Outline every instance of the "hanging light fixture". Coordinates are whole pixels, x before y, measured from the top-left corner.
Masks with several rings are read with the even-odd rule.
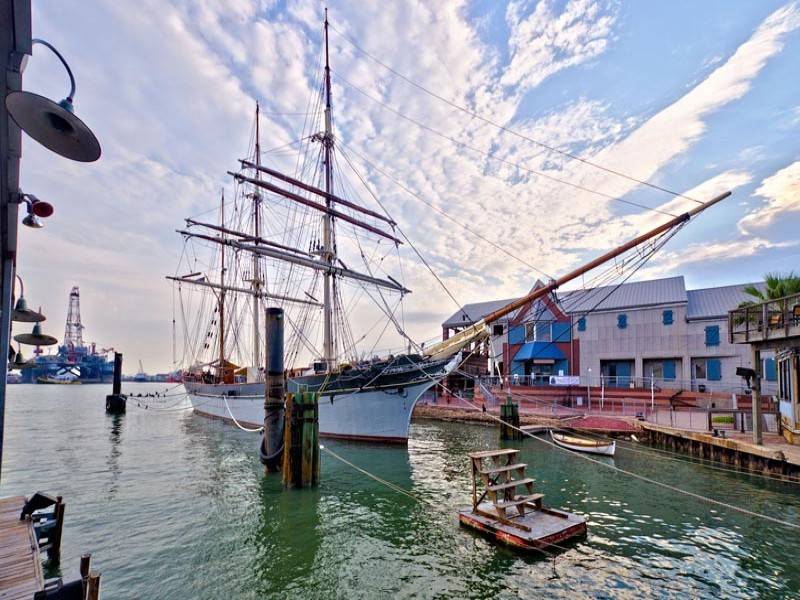
[[[74,77],[67,62],[54,46],[43,40],[33,38],[32,43],[46,46],[59,58],[68,73],[71,87],[69,95],[58,103],[43,96],[28,91],[15,91],[8,94],[5,101],[9,113],[16,124],[31,137],[44,146],[62,156],[80,162],[94,162],[101,156],[101,147],[96,137],[85,123],[74,114],[73,98],[76,90]]]
[[[16,302],[10,319],[15,322],[32,323],[41,322],[47,319],[42,313],[28,308],[27,302],[24,295],[24,282],[19,274],[15,274],[20,288],[20,295]]]
[[[38,322],[34,324],[31,334],[19,334],[14,336],[14,340],[22,344],[37,346],[51,346],[58,343],[58,341],[55,337],[42,333],[41,328],[41,324]]]

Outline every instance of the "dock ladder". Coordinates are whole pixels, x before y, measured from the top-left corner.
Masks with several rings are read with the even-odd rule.
[[[541,510],[543,494],[533,492],[534,479],[524,476],[527,464],[518,462],[518,449],[499,449],[468,453],[471,465],[472,493],[472,509],[475,513],[521,529],[530,529],[511,519],[524,516],[526,508]],[[517,487],[525,486],[526,494],[517,496]],[[509,517],[506,510],[516,508],[516,515]],[[482,492],[478,494],[479,480],[482,485]],[[483,501],[488,497],[489,503]]]

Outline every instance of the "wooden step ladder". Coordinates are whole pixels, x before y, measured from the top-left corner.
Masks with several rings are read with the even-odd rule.
[[[526,508],[541,510],[543,494],[533,492],[534,479],[525,476],[526,463],[517,462],[518,449],[502,449],[475,452],[468,454],[471,464],[472,496],[473,512],[524,530],[531,530],[526,526],[512,520],[524,516]],[[493,512],[489,512],[479,507],[488,496]],[[517,495],[517,487],[525,486],[525,495]],[[506,511],[511,508],[516,508],[516,515],[508,516]],[[482,485],[483,491],[478,495],[479,481]]]

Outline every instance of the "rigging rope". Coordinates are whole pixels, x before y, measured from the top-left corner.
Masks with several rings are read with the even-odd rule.
[[[523,134],[483,116],[436,93],[394,69],[365,50],[349,37],[336,29],[332,24],[330,28],[357,50],[396,76],[425,93],[472,117],[491,125],[505,132],[530,142],[549,151],[553,152],[639,184],[679,197],[701,204],[702,202],[686,195],[632,176],[622,172],[604,166],[566,151],[560,149]]]

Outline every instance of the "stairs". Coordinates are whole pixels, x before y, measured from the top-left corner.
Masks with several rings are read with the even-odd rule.
[[[503,449],[469,453],[471,467],[473,502],[473,512],[516,526],[510,519],[525,515],[525,508],[541,509],[543,494],[533,492],[534,479],[525,476],[526,463],[517,462],[518,449]],[[488,496],[493,513],[482,510],[480,506]],[[505,511],[516,507],[516,515],[509,517]],[[519,496],[516,490],[522,486],[526,492]],[[478,490],[481,483],[482,490]]]

